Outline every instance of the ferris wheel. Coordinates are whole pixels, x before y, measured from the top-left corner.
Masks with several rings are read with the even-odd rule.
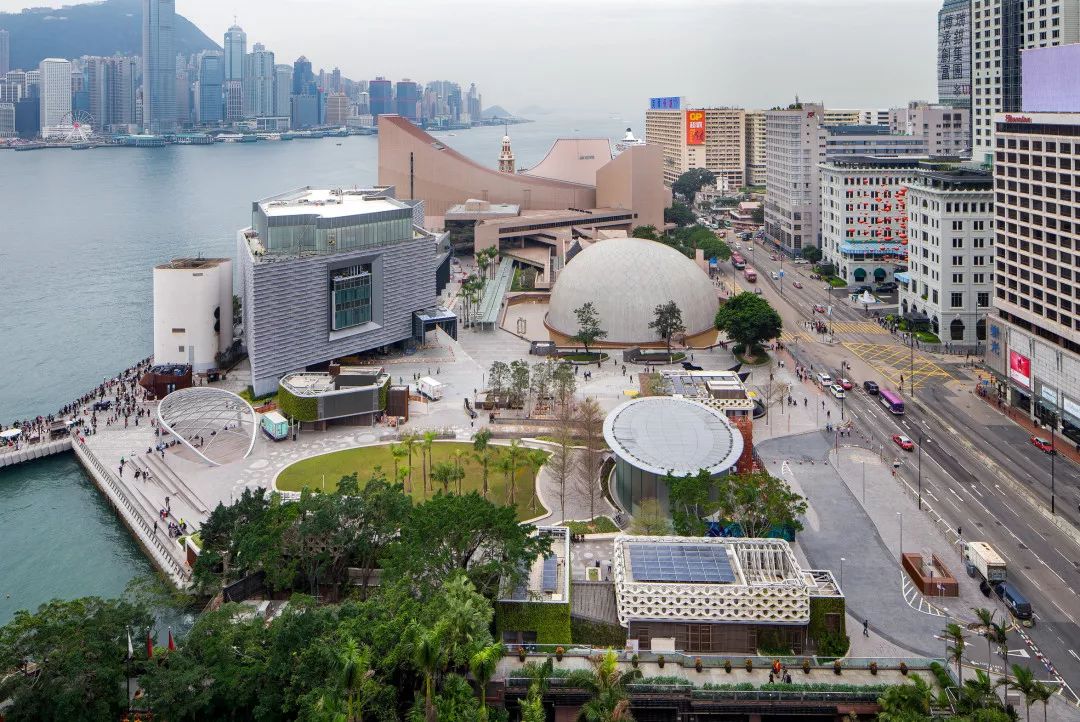
[[[90,139],[94,131],[94,118],[90,113],[83,110],[79,110],[66,114],[61,125],[66,132],[66,142],[84,142]]]

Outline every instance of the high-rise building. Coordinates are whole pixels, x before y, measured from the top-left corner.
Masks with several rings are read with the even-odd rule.
[[[23,85],[18,83],[6,80],[0,80],[0,102],[15,103],[22,99],[23,89]]]
[[[47,58],[41,61],[39,67],[41,87],[39,100],[40,106],[40,120],[42,136],[47,138],[66,132],[64,125],[72,111],[71,72],[72,65],[67,59]]]
[[[991,163],[995,146],[993,137],[995,113],[1018,112],[1022,105],[1022,72],[1020,55],[1023,50],[1070,44],[1080,42],[1080,0],[1041,0],[1037,5],[1029,0],[972,0],[971,14],[972,66],[972,123],[974,160]]]
[[[821,249],[824,259],[836,266],[836,275],[851,284],[880,283],[891,280],[896,267],[904,263],[906,230],[908,223],[906,189],[916,178],[920,163],[926,158],[887,156],[854,156],[828,160],[820,166],[820,211]]]
[[[40,96],[40,89],[41,73],[39,69],[36,69],[25,72],[25,92],[23,96],[36,99]]]
[[[898,285],[901,316],[919,318],[921,314],[943,341],[966,347],[975,347],[986,340],[986,317],[989,312],[993,286],[993,214],[994,210],[993,179],[988,172],[947,166],[933,167],[928,165],[908,187],[905,202],[908,214],[907,239],[908,270],[894,273]]]
[[[766,111],[766,199],[764,207],[765,233],[768,238],[789,253],[799,255],[804,246],[819,246],[820,164],[825,161],[826,130],[823,124],[824,110],[821,104],[795,104],[787,109]]]
[[[357,94],[357,113],[360,115],[371,115],[371,108],[370,95],[366,90]]]
[[[746,163],[746,184],[752,186],[766,186],[766,146],[765,123],[765,112],[760,110],[747,110],[745,115],[746,131],[746,149],[745,153]]]
[[[746,163],[746,111],[738,108],[706,108],[702,109],[650,109],[646,111],[645,126],[645,139],[647,144],[655,144],[663,147],[664,161],[664,181],[669,187],[685,172],[694,168],[706,168],[716,175],[718,187],[733,192],[745,185]]]
[[[275,65],[274,53],[266,50],[262,43],[255,43],[252,52],[245,57],[245,104],[244,113],[246,117],[266,117],[274,115],[274,101]]]
[[[970,125],[970,111],[964,107],[939,104],[933,104],[917,101],[911,103],[905,108],[898,108],[891,111],[890,129],[893,133],[924,138],[927,152],[930,156],[943,157],[970,158],[971,152],[969,129]]]
[[[418,109],[420,98],[420,88],[418,84],[408,79],[397,82],[395,92],[395,105],[397,114],[414,121],[418,120]]]
[[[956,108],[971,109],[971,28],[971,0],[945,0],[938,16],[938,61],[937,65],[938,97],[939,103]]]
[[[198,125],[216,125],[224,122],[223,86],[224,80],[224,56],[218,51],[205,51],[199,55],[199,78],[196,96],[196,114]]]
[[[477,88],[475,83],[471,83],[466,99],[467,111],[469,116],[470,122],[477,123],[482,120],[482,97]]]
[[[0,75],[5,75],[10,69],[10,34],[8,30],[0,29]]]
[[[329,85],[329,90],[336,92],[344,92],[343,80],[340,68],[335,67],[331,73]]]
[[[292,95],[316,95],[317,89],[311,63],[306,57],[302,56],[295,61],[293,66],[292,89]]]
[[[326,97],[325,121],[326,125],[338,127],[344,127],[350,115],[350,104],[346,95],[341,92],[330,92]]]
[[[223,85],[225,116],[226,123],[235,123],[244,119],[245,115],[244,110],[244,84],[242,80],[232,80],[226,79]]]
[[[377,118],[379,115],[396,113],[393,101],[393,91],[391,81],[380,76],[369,82],[370,108],[371,114]]]
[[[824,114],[824,125],[883,125],[888,126],[890,122],[890,109],[825,109]]]
[[[244,77],[244,62],[246,54],[247,36],[241,27],[235,24],[226,31],[224,38],[224,81],[234,80],[242,81]]]
[[[0,102],[0,138],[9,138],[16,136],[15,121],[15,103],[11,102]]]
[[[175,77],[176,99],[176,112],[177,122],[180,127],[190,126],[193,122],[193,115],[192,84],[191,75],[185,65],[177,68]]]
[[[998,393],[1012,405],[1060,431],[1076,443],[1080,443],[1080,242],[1080,193],[1076,189],[1073,173],[1080,165],[1080,113],[1030,113],[996,115],[994,173],[996,196],[995,212],[994,245],[994,312],[988,321],[988,345],[985,362],[998,378]]]
[[[275,65],[274,108],[273,115],[279,117],[289,116],[290,112],[290,96],[292,91],[293,79],[293,66],[285,64]]]
[[[319,125],[320,118],[319,97],[315,95],[301,94],[303,95],[292,95],[290,99],[291,103],[290,124],[292,128],[297,129],[310,128]]]
[[[142,37],[142,70],[143,74],[142,95],[142,121],[145,128],[154,133],[169,132],[175,128],[176,122],[175,60],[174,40],[175,0],[143,0]]]
[[[86,75],[89,98],[90,112],[94,119],[96,127],[108,132],[129,132],[136,123],[136,114],[138,67],[137,58],[129,56],[114,56],[112,57],[90,57],[86,59]]]

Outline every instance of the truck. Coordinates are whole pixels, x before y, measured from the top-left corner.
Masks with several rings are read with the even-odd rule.
[[[276,442],[287,439],[290,431],[289,421],[278,412],[272,410],[262,414],[260,425],[263,432],[272,440]]]
[[[440,400],[443,395],[444,384],[429,376],[425,376],[420,378],[417,382],[417,389],[420,394],[429,399],[435,401]]]
[[[757,279],[757,273],[755,269],[748,267],[744,269],[744,276],[748,283],[755,283]]]
[[[964,549],[964,557],[969,575],[974,576],[979,575],[991,587],[1006,580],[1006,563],[998,553],[988,544],[984,542],[968,542]]]

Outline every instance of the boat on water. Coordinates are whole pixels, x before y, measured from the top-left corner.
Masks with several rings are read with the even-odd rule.
[[[71,144],[70,147],[73,150],[87,150],[96,147],[93,143],[87,142],[77,142]]]
[[[615,150],[616,154],[620,153],[631,147],[645,145],[645,140],[635,137],[631,128],[628,127],[624,136],[620,141],[615,144]]]
[[[255,135],[235,133],[229,133],[225,134],[220,134],[216,137],[219,142],[232,143],[244,143],[257,142],[259,138]]]

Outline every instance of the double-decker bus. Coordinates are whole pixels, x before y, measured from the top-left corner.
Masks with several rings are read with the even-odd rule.
[[[746,266],[746,260],[741,254],[736,252],[732,254],[731,259],[732,264],[734,269],[739,270],[743,270]]]
[[[743,272],[744,272],[744,276],[747,282],[751,283],[755,283],[757,279],[757,273],[754,268],[746,267]]]
[[[886,389],[881,388],[879,392],[879,398],[882,405],[894,415],[903,415],[905,410],[904,403],[899,395]]]

